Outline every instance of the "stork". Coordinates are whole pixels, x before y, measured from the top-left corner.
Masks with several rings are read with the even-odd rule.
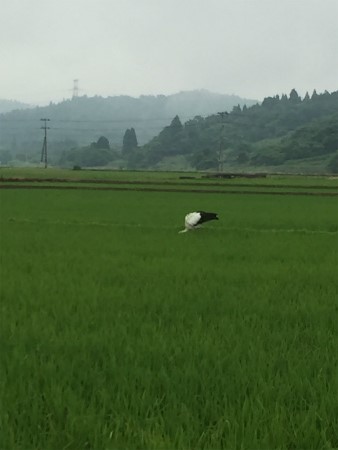
[[[198,228],[204,223],[213,220],[219,220],[217,213],[208,212],[202,211],[195,211],[197,212],[192,212],[187,214],[185,217],[185,229],[179,232],[179,233],[183,233],[193,229]]]

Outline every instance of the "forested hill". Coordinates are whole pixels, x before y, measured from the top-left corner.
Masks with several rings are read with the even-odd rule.
[[[19,111],[13,111],[9,113],[0,115],[0,148],[13,152],[26,151],[30,152],[40,146],[41,139],[40,118],[47,118],[51,120],[50,124],[49,140],[59,148],[64,144],[64,149],[89,144],[103,135],[108,138],[112,145],[121,147],[124,134],[127,129],[133,127],[136,131],[139,144],[144,144],[157,134],[177,113],[184,121],[197,115],[209,115],[218,111],[231,110],[234,105],[248,105],[256,104],[256,100],[244,99],[234,95],[215,94],[204,90],[183,92],[167,96],[162,95],[154,96],[141,96],[137,98],[126,96],[107,97],[78,97],[58,103],[50,103],[48,106]]]
[[[293,88],[289,96],[285,95],[265,98],[262,104],[249,107],[234,106],[230,113],[214,114],[207,117],[196,117],[183,123],[178,116],[154,138],[142,148],[134,151],[129,157],[130,167],[154,167],[161,165],[164,160],[181,156],[193,167],[201,170],[208,169],[216,170],[223,166],[228,168],[235,167],[280,166],[301,163],[306,159],[318,159],[328,162],[338,150],[338,91],[319,94],[314,91],[311,98],[308,94],[302,99]]]
[[[24,109],[31,108],[31,105],[17,101],[14,100],[0,99],[0,114],[9,112],[15,110],[20,109]]]

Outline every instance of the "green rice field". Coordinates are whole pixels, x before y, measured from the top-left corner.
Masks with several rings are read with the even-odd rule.
[[[186,184],[177,192],[124,190],[59,189],[55,182],[52,189],[33,188],[2,189],[0,184],[1,303],[0,352],[0,450],[98,450],[299,449],[338,449],[338,282],[338,197],[321,195],[217,194],[184,191]],[[198,209],[217,212],[221,220],[181,235],[185,213]],[[337,180],[278,179],[268,180],[274,184],[307,186],[330,186],[329,193],[337,192]],[[165,180],[166,176],[148,174],[130,177],[130,181]],[[254,188],[261,180],[250,180]],[[101,175],[106,181],[115,175]]]

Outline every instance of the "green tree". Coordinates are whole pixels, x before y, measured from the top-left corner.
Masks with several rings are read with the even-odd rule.
[[[295,103],[300,103],[301,101],[301,97],[300,97],[295,89],[292,89],[290,93],[290,94],[289,98],[290,102]]]
[[[194,153],[190,158],[190,164],[198,170],[217,169],[219,163],[216,152],[210,149],[210,148],[206,148],[201,151]]]
[[[97,140],[96,147],[100,149],[110,149],[110,146],[109,141],[106,137],[102,136]]]
[[[237,162],[240,164],[244,164],[248,162],[249,161],[249,157],[247,153],[248,152],[243,151],[239,153],[237,158]]]
[[[130,128],[132,129],[127,129],[124,135],[123,140],[122,152],[125,156],[129,154],[138,147],[138,143],[135,130],[134,128]]]
[[[182,139],[184,135],[183,130],[183,126],[177,114],[172,121],[169,126],[165,127],[160,133],[158,137],[158,141],[162,148],[163,156],[174,155],[182,153]]]
[[[180,120],[178,115],[176,115],[172,121],[169,128],[175,133],[180,132],[183,128],[183,126]]]
[[[316,100],[318,97],[318,95],[315,89],[314,90],[312,94],[311,99],[312,100]]]

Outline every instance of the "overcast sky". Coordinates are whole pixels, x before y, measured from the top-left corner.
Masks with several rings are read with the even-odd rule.
[[[316,89],[320,92],[338,90],[338,0],[1,0],[0,17],[0,98],[14,99],[30,103],[44,103],[72,97],[73,79],[79,79],[80,95],[124,95],[170,94],[185,90],[202,89],[261,100],[266,96],[287,93],[294,87],[301,96]]]

